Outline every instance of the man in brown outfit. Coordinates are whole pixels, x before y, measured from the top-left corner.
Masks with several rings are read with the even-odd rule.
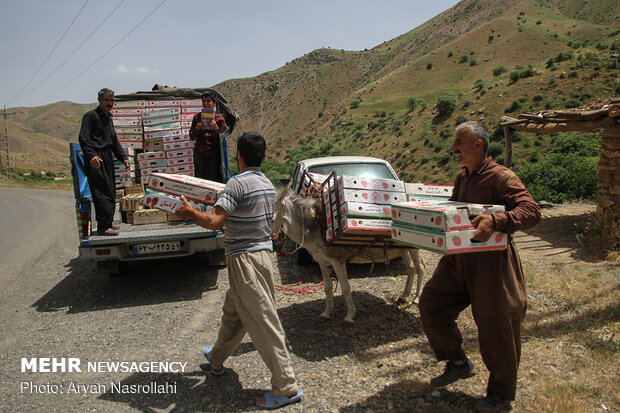
[[[462,348],[462,336],[456,323],[459,313],[470,305],[478,330],[480,351],[484,362],[490,373],[486,397],[478,401],[475,409],[482,412],[498,412],[506,408],[510,409],[510,401],[515,399],[518,366],[520,358],[522,324],[526,311],[527,299],[524,278],[519,256],[513,240],[509,235],[507,250],[450,255],[442,257],[432,277],[425,286],[419,302],[421,321],[430,344],[438,360],[448,360],[443,374],[430,380],[432,386],[443,386],[474,375],[474,367]],[[496,163],[485,154],[489,143],[489,133],[480,122],[465,122],[457,127],[451,151],[457,155],[458,162],[465,167],[457,175],[450,200],[486,204],[500,204],[506,206],[506,212],[479,215],[472,221],[477,224],[477,230],[472,239],[485,242],[495,230],[511,235],[518,230],[530,228],[541,220],[540,209],[516,174],[509,169]]]

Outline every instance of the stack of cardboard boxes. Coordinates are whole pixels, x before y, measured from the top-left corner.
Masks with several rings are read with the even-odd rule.
[[[490,205],[474,204],[428,198],[410,202],[399,203],[392,206],[392,239],[400,243],[444,254],[452,254],[506,249],[508,235],[495,231],[487,242],[472,241],[472,237],[476,231],[476,226],[471,220],[476,216],[482,214],[492,214],[496,212],[502,212],[506,209],[501,205]]]
[[[327,242],[341,244],[362,244],[367,243],[369,238],[385,238],[389,239],[391,228],[392,205],[407,200],[403,181],[387,179],[376,179],[344,175],[337,177],[335,185],[329,184],[331,175],[326,182],[323,193],[323,200],[327,226],[325,235]]]
[[[173,214],[182,203],[181,196],[185,196],[189,203],[196,209],[200,211],[208,211],[215,203],[220,192],[224,189],[225,185],[221,183],[193,177],[187,175],[173,174],[153,173],[144,197],[144,207],[157,209],[168,212],[169,220],[173,220],[177,217]]]
[[[135,150],[142,150],[142,113],[144,109],[145,101],[141,100],[118,102],[111,111],[112,115],[112,119],[118,139],[130,161],[131,167],[128,172],[122,162],[115,161],[115,180],[116,188],[122,188],[136,183],[137,172],[135,162]]]

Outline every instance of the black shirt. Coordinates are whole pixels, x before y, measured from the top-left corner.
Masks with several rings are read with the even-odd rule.
[[[86,112],[83,117],[79,137],[79,141],[84,157],[86,164],[101,151],[112,150],[116,158],[121,161],[128,159],[125,155],[116,134],[113,124],[111,115],[106,115],[99,106],[96,109]]]

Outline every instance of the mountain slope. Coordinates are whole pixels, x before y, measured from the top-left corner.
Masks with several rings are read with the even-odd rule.
[[[403,179],[449,183],[458,166],[447,150],[456,122],[482,118],[494,133],[503,113],[572,106],[618,93],[620,3],[616,1],[562,0],[465,0],[409,32],[364,51],[319,49],[291,61],[279,69],[250,78],[228,80],[214,86],[231,101],[241,118],[232,139],[245,130],[258,130],[267,137],[270,156],[289,163],[303,156],[345,153],[380,156],[392,161]],[[67,165],[66,141],[76,141],[81,115],[93,106],[62,102],[37,108],[17,108],[22,113],[9,122],[13,152],[25,162],[33,152]],[[550,142],[551,136],[518,136],[513,155],[516,163],[523,162]],[[452,116],[439,117],[434,106],[438,96],[450,90],[457,102]],[[501,160],[502,133],[495,133],[494,156]],[[413,110],[407,105],[411,97],[418,100]],[[493,75],[499,66],[505,68],[504,72]]]

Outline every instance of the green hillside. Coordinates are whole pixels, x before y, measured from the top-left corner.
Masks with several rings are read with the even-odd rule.
[[[450,184],[459,167],[448,150],[455,125],[465,120],[483,120],[493,133],[492,156],[503,161],[503,136],[498,129],[499,118],[505,114],[543,109],[575,107],[619,93],[620,2],[607,0],[519,0],[515,1],[465,0],[409,32],[363,51],[321,49],[310,52],[273,71],[250,78],[229,80],[214,86],[229,99],[241,117],[231,141],[245,130],[259,130],[268,139],[270,163],[283,175],[296,160],[304,157],[339,154],[373,155],[390,160],[403,180]],[[81,115],[92,106],[61,103],[35,108],[17,108],[22,114],[9,122],[17,160],[21,162],[42,156],[68,168],[66,141],[76,141]],[[512,160],[517,167],[547,149],[553,137],[516,134]],[[441,116],[436,106],[438,97],[443,94],[456,106],[452,114]]]

